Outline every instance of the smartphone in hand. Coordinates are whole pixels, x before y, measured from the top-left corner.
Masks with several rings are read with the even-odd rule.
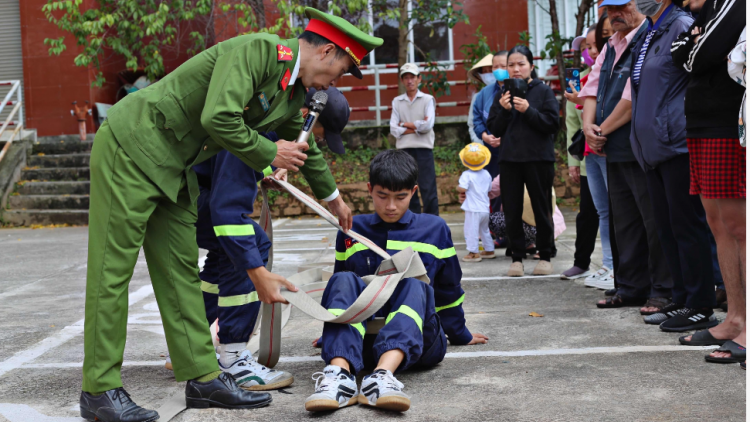
[[[566,71],[566,79],[565,77],[566,85],[566,92],[573,93],[569,84],[573,81],[577,91],[580,92],[581,88],[580,75],[580,69],[576,68],[567,68]]]

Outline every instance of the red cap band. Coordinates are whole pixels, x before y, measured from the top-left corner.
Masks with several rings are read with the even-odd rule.
[[[367,55],[368,51],[345,33],[329,23],[315,19],[311,19],[305,30],[315,33],[326,38],[349,53],[354,60],[357,66],[359,66],[362,59]]]

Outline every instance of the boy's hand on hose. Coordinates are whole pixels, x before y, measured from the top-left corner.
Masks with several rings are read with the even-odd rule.
[[[482,334],[478,333],[472,333],[473,339],[466,345],[483,344],[487,344],[489,339],[488,337]]]
[[[252,269],[248,269],[247,273],[254,285],[258,294],[258,297],[261,302],[269,304],[276,303],[288,303],[281,294],[281,288],[283,287],[290,291],[294,292],[299,291],[297,287],[282,276],[270,272],[264,267],[259,267]]]
[[[353,219],[351,210],[342,199],[341,194],[333,200],[327,203],[328,206],[331,211],[339,220],[339,224],[342,228],[345,233],[349,231],[352,227]]]

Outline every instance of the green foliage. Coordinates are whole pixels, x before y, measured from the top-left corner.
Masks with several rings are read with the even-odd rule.
[[[531,34],[527,31],[523,31],[519,33],[519,43],[516,44],[518,45],[523,45],[529,47],[532,38]]]
[[[464,68],[469,69],[477,62],[489,54],[494,53],[488,43],[487,37],[483,33],[481,24],[479,25],[473,35],[478,40],[474,43],[465,44],[461,45],[460,50],[464,57]],[[482,84],[472,80],[472,83],[478,87]]]
[[[558,32],[554,32],[544,37],[548,40],[543,50],[540,51],[540,57],[543,59],[549,58],[553,58],[567,50],[567,46],[572,42],[573,38],[562,38]]]
[[[74,58],[75,66],[93,67],[97,73],[93,86],[102,86],[104,79],[101,69],[103,58],[107,50],[126,59],[125,67],[132,71],[143,70],[152,82],[165,75],[163,59],[165,52],[185,50],[190,56],[198,53],[215,44],[216,21],[235,26],[239,34],[257,32],[298,34],[303,30],[298,27],[288,28],[288,17],[292,14],[302,18],[304,11],[301,0],[271,0],[277,6],[280,16],[271,26],[260,28],[252,3],[257,0],[229,0],[222,2],[215,0],[96,0],[96,6],[88,9],[83,5],[83,0],[49,0],[42,8],[46,18],[64,32],[72,35],[76,44],[83,47],[83,51]],[[329,3],[333,14],[341,13],[341,4],[349,10],[362,10],[367,4],[367,0],[337,0]],[[65,36],[56,39],[48,38],[44,41],[50,55],[59,55],[66,50]],[[186,36],[189,41],[186,46],[183,40]],[[365,21],[365,30],[370,30]]]
[[[438,98],[444,95],[451,95],[450,87],[445,68],[449,67],[449,65],[441,65],[431,59],[431,53],[424,53],[427,63],[422,74],[422,81],[420,85],[420,89],[426,87],[434,97]]]

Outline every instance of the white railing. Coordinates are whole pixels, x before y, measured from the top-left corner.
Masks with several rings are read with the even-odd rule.
[[[22,129],[23,125],[23,114],[20,81],[16,80],[14,81],[0,81],[0,86],[11,86],[10,90],[0,104],[0,114],[6,106],[14,106],[0,128],[0,139],[8,126],[15,126],[10,138],[6,142],[2,150],[0,150],[0,162],[3,159],[15,138]],[[17,113],[18,115],[18,120],[12,120]],[[16,99],[12,100],[15,94]]]
[[[350,107],[351,112],[375,111],[376,115],[376,126],[380,126],[382,122],[380,112],[390,110],[392,106],[382,106],[380,91],[398,89],[399,84],[383,85],[380,84],[380,69],[398,69],[398,64],[379,64],[377,65],[364,65],[360,66],[360,70],[366,70],[373,69],[374,85],[347,87],[337,87],[341,92],[362,91],[374,91],[375,95],[375,106]],[[439,67],[449,67],[458,64],[463,64],[462,60],[449,60],[451,61],[426,62],[415,63],[422,68],[428,65],[435,65]],[[471,101],[455,101],[453,102],[437,102],[436,107],[445,107],[466,106],[470,105]],[[448,81],[448,85],[453,86],[469,84],[465,79],[460,81]],[[558,76],[540,76],[539,79],[545,81],[554,81],[558,80]],[[539,60],[539,56],[534,59]]]

